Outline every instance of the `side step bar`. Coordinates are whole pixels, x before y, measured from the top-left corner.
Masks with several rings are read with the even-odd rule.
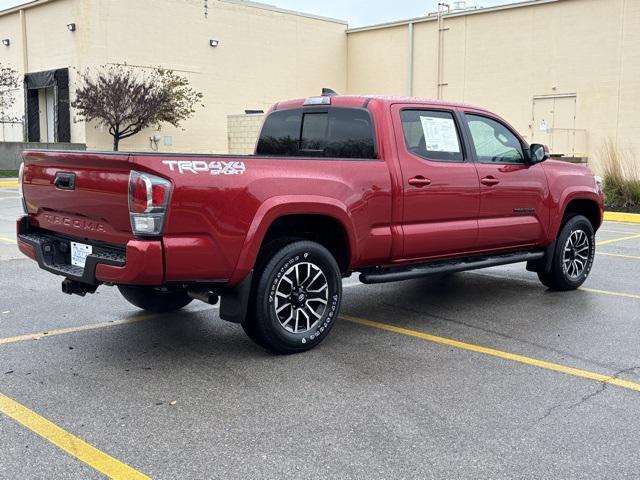
[[[362,283],[369,284],[374,284],[399,281],[419,278],[433,274],[458,272],[529,261],[538,260],[545,257],[545,251],[529,251],[490,256],[470,257],[452,260],[439,261],[408,266],[389,267],[372,269],[362,272],[359,278]]]

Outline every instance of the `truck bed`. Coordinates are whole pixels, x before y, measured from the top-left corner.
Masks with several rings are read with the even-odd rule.
[[[251,270],[259,245],[252,243],[263,235],[264,215],[332,212],[341,217],[365,247],[358,254],[373,261],[387,257],[391,247],[390,221],[391,211],[389,174],[385,162],[378,160],[331,160],[288,157],[284,158],[247,155],[158,154],[109,152],[47,151],[30,150],[24,153],[23,188],[29,227],[36,232],[53,233],[90,244],[105,244],[126,249],[129,244],[140,240],[132,233],[128,194],[130,172],[139,170],[170,180],[172,187],[163,235],[147,241],[158,241],[163,255],[162,282],[201,281],[237,282]],[[72,174],[76,180],[72,190],[55,187],[56,174]]]

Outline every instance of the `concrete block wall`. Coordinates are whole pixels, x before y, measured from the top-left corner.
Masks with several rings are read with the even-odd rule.
[[[255,146],[264,117],[264,114],[242,114],[238,115],[227,115],[228,144],[228,152],[231,154],[249,154],[253,153]]]
[[[0,142],[0,170],[18,170],[19,167],[22,161],[22,151],[29,149],[51,149],[74,150],[86,150],[86,144],[70,143],[49,143],[27,142]]]

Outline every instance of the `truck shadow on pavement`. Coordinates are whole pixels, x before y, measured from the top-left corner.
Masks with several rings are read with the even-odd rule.
[[[481,344],[491,344],[497,339],[505,339],[578,358],[558,345],[552,346],[539,340],[546,334],[557,331],[560,303],[565,307],[584,302],[584,295],[577,292],[557,294],[523,280],[495,278],[471,274],[455,274],[383,285],[360,286],[345,289],[342,310],[345,314]],[[376,350],[387,342],[401,345],[406,339],[339,320],[325,343],[319,348],[301,355],[286,357],[274,355],[256,345],[246,337],[240,325],[228,323],[219,319],[217,307],[194,311],[186,310],[170,314],[154,315],[149,319],[137,321],[148,314],[134,313],[120,317],[133,323],[103,329],[99,332],[80,334],[68,340],[75,349],[95,354],[91,362],[101,369],[126,371],[139,370],[167,370],[208,372],[211,378],[227,377],[225,370],[232,364],[236,368],[249,368],[257,366],[280,369],[285,365],[327,360],[328,356],[357,358],[364,355],[367,345]],[[562,326],[572,330],[580,329],[582,322],[578,309],[562,308]]]

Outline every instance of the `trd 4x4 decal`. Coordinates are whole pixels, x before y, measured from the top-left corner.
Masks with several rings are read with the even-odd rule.
[[[245,162],[235,161],[228,162],[224,161],[210,161],[212,162],[201,161],[165,160],[162,163],[168,166],[171,172],[176,171],[181,174],[188,173],[198,174],[207,172],[212,175],[242,175],[246,170]]]

